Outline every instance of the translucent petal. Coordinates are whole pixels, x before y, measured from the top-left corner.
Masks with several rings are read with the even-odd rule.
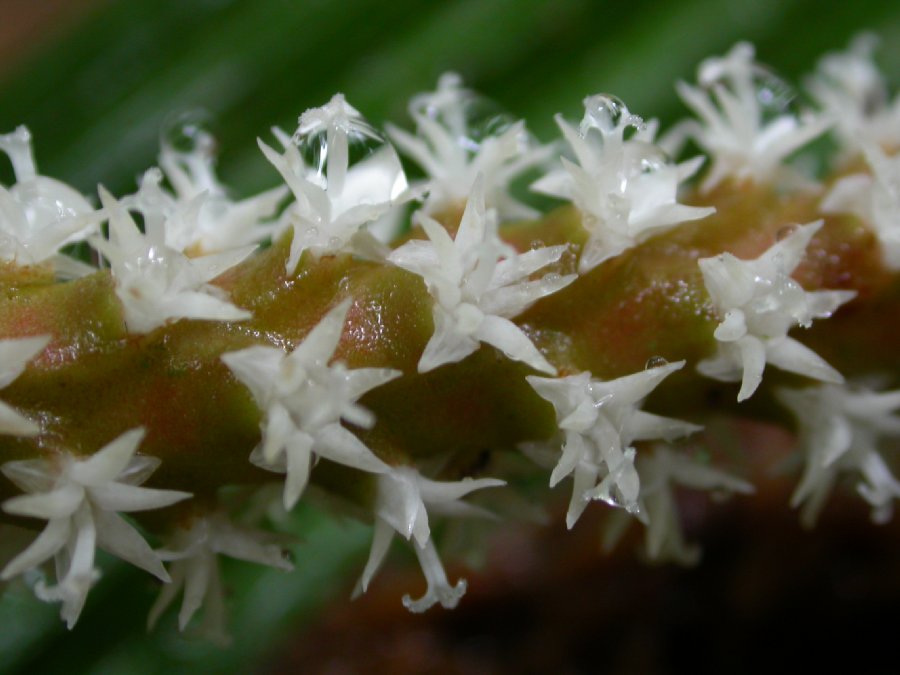
[[[115,513],[94,508],[93,515],[97,530],[97,545],[118,557],[150,573],[165,583],[170,581],[169,576],[159,558],[139,533],[129,524]]]

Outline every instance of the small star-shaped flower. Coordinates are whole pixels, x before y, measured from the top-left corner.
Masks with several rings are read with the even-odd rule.
[[[177,529],[168,542],[169,549],[155,551],[163,561],[170,561],[171,583],[164,585],[149,614],[147,627],[152,629],[161,615],[182,590],[183,598],[178,617],[179,630],[184,630],[197,610],[205,605],[201,633],[223,646],[231,642],[226,627],[225,595],[220,578],[218,556],[223,555],[234,559],[266,565],[284,571],[291,571],[293,566],[279,541],[284,538],[275,534],[234,524],[223,512],[215,512],[192,520],[189,526]]]
[[[641,482],[641,510],[645,515],[645,547],[649,558],[660,562],[670,561],[689,566],[696,564],[700,557],[700,548],[685,541],[676,501],[674,488],[678,487],[720,495],[724,493],[749,494],[754,491],[753,485],[697,459],[687,456],[661,444],[655,444],[652,449],[642,453],[638,459],[637,468]],[[627,526],[629,521],[614,524],[613,538],[618,538],[623,531],[618,529],[618,525]],[[606,546],[611,547],[614,542],[606,541]]]
[[[655,367],[610,381],[595,380],[589,372],[558,378],[526,377],[529,383],[541,397],[553,404],[560,430],[565,434],[562,452],[550,477],[551,488],[571,473],[575,482],[567,516],[567,527],[573,527],[591,499],[600,499],[613,506],[625,508],[630,513],[639,515],[640,479],[634,467],[635,450],[632,442],[662,438],[670,440],[693,433],[701,428],[682,421],[654,415],[640,410],[641,401],[669,374],[682,368],[685,362],[681,361]]]
[[[700,121],[689,120],[670,132],[670,148],[680,146],[683,140],[690,137],[712,158],[712,167],[700,186],[706,192],[728,177],[765,183],[806,185],[806,180],[783,164],[787,157],[826,131],[832,123],[829,117],[811,114],[798,117],[786,112],[767,120],[767,108],[777,108],[788,103],[779,99],[786,96],[786,87],[754,61],[755,52],[752,45],[743,42],[735,45],[727,55],[703,61],[698,70],[698,80],[702,89],[679,81],[676,86],[680,98],[699,116]]]
[[[893,499],[900,498],[900,482],[893,475],[882,454],[886,440],[900,438],[900,390],[879,393],[866,389],[835,385],[822,385],[798,390],[783,389],[777,392],[778,397],[791,411],[797,420],[800,446],[805,462],[803,474],[791,500],[792,507],[802,506],[801,518],[806,526],[813,526],[840,474],[854,474],[861,478],[857,488],[862,497],[872,506],[872,517],[875,522],[887,522],[893,515]]]
[[[807,88],[826,115],[834,121],[833,132],[840,143],[844,158],[853,158],[870,145],[895,148],[900,142],[900,98],[889,99],[887,83],[875,64],[873,56],[878,40],[874,34],[864,33],[855,37],[846,51],[826,54],[819,62],[815,74],[807,81]]]
[[[822,213],[848,213],[857,216],[871,227],[879,241],[885,265],[894,272],[900,270],[900,155],[887,156],[881,148],[874,144],[863,142],[862,147],[865,158],[871,170],[872,174],[855,174],[844,177],[837,181],[821,203]]]
[[[715,208],[686,206],[677,202],[677,186],[696,172],[703,160],[698,158],[676,165],[668,161],[661,149],[654,145],[655,124],[645,125],[640,117],[631,114],[622,101],[606,95],[595,95],[584,99],[585,115],[579,129],[575,128],[557,114],[556,121],[575,154],[578,164],[561,157],[563,168],[548,174],[531,186],[533,190],[572,201],[580,209],[589,237],[579,260],[579,272],[585,273],[612,257],[652,236],[683,222],[703,218],[714,212]],[[630,128],[636,130],[635,135],[626,140],[625,135]]]
[[[188,319],[223,321],[236,321],[251,318],[251,313],[235,306],[226,299],[225,292],[209,282],[247,257],[256,247],[249,246],[216,254],[190,258],[165,244],[165,221],[146,222],[147,232],[142,233],[128,212],[101,186],[100,197],[109,219],[109,239],[92,238],[91,242],[109,261],[117,295],[122,304],[126,326],[131,333],[147,333],[171,320]]]
[[[219,182],[214,169],[214,141],[208,133],[197,130],[194,148],[189,152],[178,150],[169,143],[163,142],[159,158],[160,169],[154,168],[145,172],[137,192],[120,200],[125,207],[140,212],[148,229],[164,229],[166,246],[191,256],[202,256],[240,248],[266,240],[274,233],[278,223],[267,221],[275,215],[278,206],[288,192],[285,185],[235,203],[230,199],[224,186]],[[165,190],[161,184],[164,176],[173,187],[174,193]]]
[[[294,272],[304,251],[309,250],[314,256],[331,255],[344,251],[366,258],[382,259],[388,250],[364,227],[387,214],[395,205],[410,198],[405,175],[395,150],[349,105],[341,94],[336,94],[326,106],[308,110],[300,117],[298,130],[292,142],[284,143],[286,149],[282,155],[260,140],[258,147],[282,176],[296,199],[283,216],[294,230],[286,269],[289,274]],[[351,164],[350,157],[351,141],[373,146],[371,154]],[[296,143],[310,146],[318,162],[317,166],[307,167]]]
[[[50,336],[37,336],[33,337],[0,340],[0,389],[9,385],[23,372],[27,364],[46,347],[50,340]],[[4,402],[0,401],[0,434],[7,434],[19,436],[33,436],[39,433],[40,429],[36,423],[26,417]]]
[[[394,467],[378,477],[375,507],[375,527],[370,555],[357,587],[357,593],[365,592],[371,580],[383,561],[396,532],[411,542],[427,582],[427,590],[422,598],[414,600],[408,595],[403,597],[403,603],[411,612],[420,613],[437,603],[448,609],[454,608],[467,589],[464,579],[451,586],[433,543],[429,523],[429,513],[453,516],[484,516],[484,510],[459,500],[475,490],[506,485],[503,481],[489,478],[481,479],[468,478],[455,482],[434,481],[424,477],[413,467]]]
[[[186,492],[137,487],[148,479],[160,462],[153,458],[134,455],[144,435],[144,429],[136,428],[123,434],[86,459],[65,454],[50,460],[27,460],[6,462],[0,469],[15,484],[28,494],[11,498],[3,503],[2,510],[14,515],[47,520],[47,526],[28,548],[7,564],[0,575],[4,581],[36,568],[52,557],[56,562],[57,584],[49,587],[42,581],[35,586],[36,595],[46,602],[62,601],[61,615],[70,629],[77,620],[91,586],[98,576],[94,566],[95,548],[99,547],[168,583],[169,578],[159,558],[137,531],[118,514],[162,508],[190,497]]]
[[[790,275],[800,262],[811,239],[822,226],[822,220],[802,226],[797,226],[756,259],[741,260],[729,253],[699,260],[706,288],[716,309],[723,317],[714,334],[719,343],[717,355],[698,364],[698,370],[705,375],[725,382],[741,380],[742,384],[737,399],[742,401],[750,397],[758,387],[767,362],[781,369],[827,382],[841,383],[843,379],[839,373],[811,350],[786,334],[794,326],[810,327],[813,319],[829,317],[840,306],[855,297],[855,291],[824,291],[806,292]]]
[[[0,259],[15,262],[21,265],[31,265],[50,261],[62,276],[78,276],[93,270],[79,261],[59,253],[61,246],[84,239],[97,228],[101,220],[84,196],[68,185],[52,178],[38,174],[33,157],[30,132],[23,125],[11,133],[0,135],[0,150],[6,153],[11,160],[17,182],[9,188],[0,186]]]
[[[401,151],[418,163],[429,177],[425,184],[428,196],[421,210],[428,214],[434,214],[464,203],[471,192],[477,175],[485,175],[485,198],[487,207],[495,209],[501,218],[518,219],[535,218],[539,213],[513,197],[510,192],[510,183],[523,172],[545,161],[552,150],[551,146],[536,147],[523,122],[500,126],[497,132],[481,137],[479,132],[470,128],[469,108],[479,105],[479,99],[473,92],[463,87],[461,79],[456,73],[446,73],[439,78],[437,91],[416,95],[410,103],[409,112],[416,124],[417,136],[392,125],[387,126],[388,135]]]
[[[435,330],[418,363],[418,372],[426,372],[445,364],[459,361],[476,351],[482,342],[492,345],[512,359],[524,362],[536,370],[553,374],[555,370],[518,326],[510,320],[536,301],[565,287],[575,279],[576,275],[547,274],[539,279],[529,279],[535,272],[559,259],[566,249],[565,245],[534,249],[520,255],[498,237],[495,213],[484,209],[484,180],[480,178],[475,183],[454,240],[438,222],[421,213],[418,219],[429,240],[411,240],[393,251],[388,258],[390,262],[422,277],[435,301],[432,312]]]
[[[320,457],[367,472],[381,473],[389,468],[352,433],[340,424],[342,420],[363,428],[371,428],[375,422],[373,414],[358,404],[357,400],[368,391],[401,375],[400,371],[382,368],[365,368],[349,370],[340,362],[329,365],[339,342],[351,303],[348,299],[332,309],[293,351],[287,353],[280,348],[256,346],[222,355],[222,359],[240,382],[247,386],[264,415],[261,422],[262,440],[250,460],[266,469],[287,474],[284,491],[284,506],[291,509],[306,487],[313,457]]]

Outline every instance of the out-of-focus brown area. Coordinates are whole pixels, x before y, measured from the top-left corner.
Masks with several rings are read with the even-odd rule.
[[[66,31],[89,11],[102,4],[106,0],[0,0],[0,78],[5,77],[19,63],[38,50],[43,43],[48,43]]]
[[[470,589],[455,611],[433,608],[424,615],[410,615],[400,604],[403,593],[420,594],[424,582],[416,569],[401,575],[396,564],[388,565],[361,600],[333,606],[313,628],[295,636],[260,672],[338,675],[436,673],[465,675],[539,673],[568,674],[831,672],[845,663],[852,673],[897,673],[895,643],[900,593],[900,522],[881,527],[871,524],[865,503],[846,491],[828,505],[816,529],[805,531],[787,505],[794,477],[772,478],[770,459],[788,439],[782,431],[758,429],[760,463],[752,478],[762,488],[757,495],[718,503],[684,492],[680,505],[687,535],[704,546],[704,560],[694,569],[648,564],[637,559],[638,527],[611,556],[601,552],[599,542],[604,506],[593,505],[571,533],[564,530],[562,513],[555,514],[551,526],[503,527],[496,534],[486,568],[477,573],[451,568],[449,577],[467,576]]]

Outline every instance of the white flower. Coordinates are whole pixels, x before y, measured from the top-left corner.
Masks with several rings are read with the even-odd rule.
[[[50,340],[50,336],[38,336],[24,338],[0,340],[0,389],[9,385],[23,372],[27,364],[31,360],[46,347]],[[4,402],[0,401],[0,434],[7,434],[19,436],[33,436],[39,433],[40,427],[33,421],[29,419]]]
[[[480,130],[470,128],[471,109],[479,104],[477,96],[471,91],[462,87],[461,78],[455,73],[446,73],[439,78],[437,91],[416,95],[410,102],[409,112],[416,124],[417,136],[391,125],[387,125],[388,135],[400,150],[419,164],[428,176],[426,187],[428,195],[422,209],[426,214],[435,214],[464,203],[471,192],[477,175],[485,175],[485,199],[487,207],[496,209],[499,217],[513,219],[536,218],[539,212],[517,200],[510,194],[510,182],[523,172],[546,160],[552,150],[550,146],[536,148],[522,121],[503,127],[495,134],[480,138]]]
[[[197,131],[194,149],[189,152],[177,151],[171,144],[164,142],[161,148],[159,163],[162,170],[154,168],[146,171],[141,181],[138,192],[122,199],[121,203],[127,208],[139,211],[149,229],[164,229],[166,246],[192,256],[218,253],[261,242],[273,234],[277,224],[265,221],[275,215],[278,205],[288,192],[286,187],[282,186],[238,202],[232,201],[214,171],[214,141],[207,132]],[[174,194],[162,189],[161,182],[164,176],[174,188]]]
[[[192,496],[185,492],[138,487],[150,476],[160,463],[158,459],[134,455],[144,435],[144,429],[136,428],[123,434],[89,457],[79,458],[66,454],[50,460],[9,461],[0,467],[5,476],[28,494],[11,498],[3,503],[3,510],[14,515],[48,520],[47,526],[29,547],[6,565],[0,577],[6,580],[33,569],[51,558],[55,559],[58,583],[51,587],[40,581],[35,588],[36,596],[47,602],[62,601],[61,615],[70,629],[77,620],[91,586],[98,576],[94,566],[95,547],[99,547],[167,582],[169,578],[159,558],[135,529],[118,514],[165,507]]]
[[[778,397],[794,414],[797,420],[800,445],[805,461],[804,472],[791,500],[792,507],[802,506],[801,518],[806,526],[813,525],[839,476],[844,473],[861,477],[857,487],[858,492],[872,507],[872,519],[881,524],[892,518],[893,499],[900,498],[900,482],[892,474],[882,454],[883,439],[900,438],[900,390],[878,393],[866,389],[832,385],[821,385],[799,390],[782,389],[777,392]]]
[[[371,580],[383,561],[395,532],[411,541],[427,582],[427,589],[424,596],[416,600],[407,595],[403,597],[403,604],[412,612],[423,612],[438,602],[446,609],[453,609],[466,591],[466,581],[461,580],[451,587],[431,538],[428,513],[455,516],[484,516],[485,511],[459,500],[468,494],[479,489],[505,485],[504,481],[493,479],[475,479],[467,478],[457,482],[441,482],[424,478],[416,469],[409,467],[395,467],[378,477],[375,510],[375,527],[370,555],[358,584],[357,593],[366,591]]]
[[[354,434],[341,425],[341,420],[365,428],[372,428],[375,416],[356,402],[364,393],[401,375],[400,371],[382,368],[365,368],[349,370],[340,362],[329,365],[339,341],[351,303],[348,299],[332,309],[289,355],[279,348],[255,346],[222,355],[222,359],[240,381],[247,386],[264,415],[261,422],[262,440],[250,460],[266,469],[287,474],[284,491],[284,506],[289,509],[293,507],[306,486],[313,457],[321,457],[367,472],[380,473],[389,469]]]
[[[900,155],[888,157],[878,146],[870,143],[863,143],[862,148],[873,175],[857,174],[844,177],[838,180],[822,202],[820,207],[823,213],[847,213],[855,215],[867,223],[873,230],[881,245],[885,265],[894,271],[900,270]]]
[[[584,99],[585,114],[579,129],[575,128],[557,114],[556,121],[575,155],[578,165],[562,157],[563,168],[550,173],[532,185],[533,190],[572,201],[582,213],[583,223],[590,235],[579,260],[579,271],[584,274],[604,261],[641,242],[682,222],[703,218],[714,212],[715,208],[686,206],[676,202],[678,185],[696,172],[704,159],[698,157],[678,165],[672,164],[653,142],[655,123],[645,126],[641,118],[631,114],[622,101],[606,95],[594,95]],[[626,140],[625,135],[629,129],[636,129],[635,135]]]
[[[699,122],[691,120],[670,132],[669,147],[675,149],[689,136],[712,158],[712,167],[700,186],[705,191],[711,190],[725,178],[783,185],[806,185],[806,180],[783,164],[786,158],[824,132],[832,123],[826,116],[804,115],[799,118],[789,113],[779,114],[767,120],[767,108],[777,108],[785,103],[786,86],[755,62],[753,45],[741,42],[735,45],[726,56],[707,59],[698,67],[698,80],[702,89],[680,82],[675,86],[681,98],[700,118]]]
[[[815,100],[834,123],[833,131],[839,140],[845,156],[857,155],[867,144],[894,147],[900,144],[900,98],[889,101],[887,84],[874,62],[873,53],[879,40],[874,34],[866,33],[855,37],[846,51],[828,54],[819,61],[816,73],[807,81],[807,88]]]
[[[147,232],[142,233],[128,212],[101,186],[99,191],[102,203],[109,219],[109,239],[92,238],[91,243],[109,260],[118,298],[122,302],[127,329],[133,333],[147,333],[173,319],[189,318],[202,320],[235,321],[251,318],[251,313],[237,307],[227,300],[224,291],[208,283],[245,258],[254,250],[253,246],[195,258],[189,258],[165,244],[165,221],[146,222]]]
[[[310,250],[314,256],[331,255],[344,251],[368,258],[381,259],[388,251],[364,226],[377,220],[411,195],[397,154],[339,93],[325,106],[308,110],[300,117],[293,143],[285,143],[285,152],[280,154],[259,139],[259,146],[265,156],[281,174],[296,199],[283,216],[293,228],[293,237],[286,267],[288,274],[294,273],[303,251]],[[350,158],[351,140],[355,143],[377,145],[372,153],[351,165]],[[316,154],[317,166],[307,167],[296,143],[302,143]]]
[[[568,475],[573,475],[573,491],[566,520],[569,528],[573,527],[591,499],[600,499],[613,506],[622,507],[632,514],[639,515],[640,479],[634,467],[635,450],[631,444],[636,441],[662,438],[670,440],[693,433],[701,428],[690,423],[655,415],[640,410],[641,401],[669,374],[682,368],[685,362],[681,361],[655,367],[610,381],[594,380],[589,372],[558,378],[527,377],[528,382],[541,397],[553,404],[560,429],[565,437],[561,455],[550,477],[551,488]]]
[[[64,183],[49,177],[38,175],[33,157],[30,131],[22,125],[13,132],[0,136],[0,150],[6,153],[11,160],[17,182],[8,189],[0,185],[0,259],[28,265],[51,261],[59,273],[68,276],[76,276],[84,273],[88,267],[73,259],[57,253],[62,246],[85,238],[95,230],[100,221],[83,195]]]
[[[685,541],[681,526],[674,490],[675,486],[718,494],[723,492],[749,494],[755,490],[751,484],[703,462],[696,460],[657,443],[650,452],[640,454],[637,467],[641,482],[641,510],[646,514],[645,531],[645,545],[648,557],[658,561],[671,561],[690,566],[699,562],[700,548]],[[613,542],[606,541],[607,547]]]
[[[713,333],[719,342],[717,355],[698,364],[698,370],[704,375],[726,382],[742,380],[737,400],[742,401],[753,395],[759,384],[767,362],[779,368],[826,382],[840,383],[844,380],[839,373],[811,350],[786,335],[793,326],[809,327],[813,319],[829,317],[838,307],[855,297],[854,291],[821,291],[807,292],[790,276],[801,260],[809,242],[822,225],[822,220],[794,228],[790,234],[776,243],[756,259],[741,260],[729,253],[698,260],[706,288],[715,307],[724,318]]]
[[[162,560],[170,561],[171,583],[163,586],[160,593],[149,614],[147,627],[152,629],[161,615],[182,590],[184,595],[178,617],[179,630],[183,631],[200,606],[205,606],[201,632],[223,646],[231,641],[226,628],[225,597],[220,578],[218,556],[223,555],[235,559],[262,564],[285,571],[293,571],[293,566],[279,542],[279,535],[233,524],[224,513],[216,512],[192,520],[189,526],[177,529],[168,543],[169,549],[156,551]]]
[[[426,372],[445,364],[459,361],[477,350],[481,341],[494,346],[512,359],[521,361],[537,370],[552,374],[556,372],[521,329],[509,319],[522,312],[538,299],[554,293],[574,281],[577,275],[548,274],[539,279],[528,279],[532,274],[559,259],[566,249],[565,245],[540,248],[519,254],[498,237],[495,213],[485,210],[483,178],[475,182],[454,240],[438,222],[421,213],[418,218],[430,241],[412,240],[393,251],[388,258],[390,262],[422,277],[435,301],[433,306],[434,332],[418,364],[418,372]]]

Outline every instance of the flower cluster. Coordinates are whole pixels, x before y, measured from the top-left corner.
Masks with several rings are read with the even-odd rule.
[[[171,583],[164,585],[148,616],[148,627],[152,629],[164,611],[175,599],[180,589],[184,593],[178,617],[179,630],[184,630],[197,610],[205,604],[205,613],[200,633],[219,644],[226,645],[231,641],[226,627],[225,596],[220,577],[218,556],[223,555],[231,558],[264,565],[284,571],[291,571],[293,566],[279,542],[279,538],[271,533],[234,524],[224,512],[215,512],[193,519],[187,527],[179,528],[170,536],[168,549],[156,551],[162,561],[171,561]]]
[[[348,369],[340,362],[329,365],[339,341],[351,302],[345,301],[330,311],[296,348],[287,354],[280,348],[256,346],[222,355],[222,359],[240,381],[248,387],[263,413],[261,443],[251,455],[251,461],[266,469],[287,474],[284,491],[284,505],[288,510],[295,505],[307,483],[313,457],[322,457],[366,472],[383,473],[389,468],[353,434],[340,424],[341,420],[367,429],[374,424],[374,416],[356,401],[368,391],[399,376],[399,371],[381,368]]]
[[[280,148],[258,144],[285,184],[236,202],[216,177],[212,137],[194,128],[190,150],[164,140],[158,166],[144,173],[136,192],[118,200],[100,186],[98,210],[68,185],[37,174],[25,128],[0,137],[17,179],[0,191],[0,282],[10,303],[9,336],[0,340],[0,437],[3,475],[25,493],[5,499],[1,509],[10,516],[47,522],[4,566],[0,579],[31,578],[38,598],[62,603],[62,617],[74,625],[97,576],[97,546],[149,572],[165,584],[150,612],[151,627],[182,593],[178,624],[183,631],[203,605],[203,632],[223,643],[227,637],[219,555],[289,571],[282,538],[240,521],[224,501],[213,462],[193,504],[152,519],[164,548],[155,550],[123,514],[162,509],[192,497],[188,492],[142,487],[161,462],[136,453],[146,435],[168,462],[161,482],[182,464],[230,454],[283,477],[284,483],[252,488],[290,512],[311,484],[334,492],[374,521],[371,549],[356,590],[366,591],[397,534],[410,543],[428,584],[423,597],[402,599],[412,612],[458,604],[467,582],[451,583],[438,553],[434,518],[491,515],[466,497],[507,483],[484,477],[520,450],[550,470],[550,488],[572,477],[566,524],[572,528],[592,500],[612,506],[610,541],[636,518],[644,524],[648,557],[693,564],[700,554],[680,529],[676,489],[749,494],[749,483],[666,443],[703,431],[700,425],[643,411],[645,400],[662,384],[671,391],[697,374],[740,384],[739,402],[758,391],[767,364],[827,384],[776,394],[797,418],[804,470],[792,502],[810,523],[839,479],[849,475],[879,522],[889,518],[900,488],[888,449],[900,434],[900,394],[842,387],[843,375],[788,332],[829,316],[855,297],[854,290],[806,290],[794,277],[823,221],[784,228],[770,247],[751,260],[729,253],[761,248],[760,232],[711,230],[745,213],[730,203],[748,199],[743,182],[778,183],[776,216],[792,196],[804,213],[849,214],[879,237],[887,276],[900,268],[900,161],[892,153],[895,115],[865,41],[824,61],[810,87],[824,110],[797,117],[783,105],[789,94],[744,43],[699,66],[699,86],[680,84],[677,91],[701,119],[685,121],[657,141],[657,122],[644,122],[613,96],[588,95],[580,125],[555,118],[567,146],[537,143],[520,123],[494,113],[452,73],[410,103],[415,134],[390,125],[384,137],[341,94],[301,115],[294,135],[273,129]],[[140,422],[92,454],[83,454],[88,436],[66,435],[85,415],[66,408],[66,390],[92,391],[132,384],[129,374],[81,366],[85,349],[92,364],[128,354],[128,365],[165,362],[170,367],[127,403]],[[847,152],[863,153],[869,169],[837,180],[822,201],[780,188],[811,184],[786,159],[831,126]],[[89,292],[106,293],[113,338],[95,320],[44,321],[45,306]],[[185,369],[199,373],[218,417],[197,422],[204,408],[177,411],[177,425],[166,418],[178,404],[148,410],[152,397],[181,391]],[[530,224],[509,221],[540,216],[514,183],[543,171],[530,189],[574,205]],[[108,268],[95,269],[63,255],[64,247],[83,240],[101,254]],[[201,452],[192,443],[206,421],[239,439]],[[599,376],[626,373],[620,353],[641,364],[650,352],[686,360],[650,359],[643,370],[608,380]],[[412,187],[390,140],[426,174]],[[670,159],[689,139],[709,155],[677,163]],[[210,335],[182,369],[177,346]],[[650,322],[646,343],[629,345],[634,318]],[[693,195],[679,195],[706,160],[711,166]],[[696,204],[713,187],[720,212],[713,225],[713,207]],[[413,413],[402,420],[390,406],[405,395]],[[485,372],[454,365],[479,352]],[[53,276],[94,274],[96,278],[53,285]],[[849,118],[835,119],[843,99],[851,100]],[[262,483],[269,474],[247,470],[248,483]],[[411,201],[421,202],[409,224],[402,220]],[[56,570],[52,584],[43,575],[51,560]],[[722,247],[696,243],[707,234]],[[722,253],[700,259],[697,250]]]
[[[59,249],[68,244],[84,239],[96,229],[99,221],[86,198],[70,186],[53,178],[38,174],[31,147],[31,135],[27,128],[21,126],[11,133],[0,136],[0,150],[7,154],[13,166],[16,178],[15,184],[8,189],[0,185],[0,259],[23,265],[33,265],[49,261],[63,276],[78,276],[86,271],[86,266],[74,259],[59,253]]]
[[[191,497],[190,493],[140,487],[160,464],[153,458],[134,455],[146,432],[139,427],[123,434],[86,459],[65,455],[49,460],[26,460],[6,462],[0,469],[7,478],[28,494],[11,498],[2,504],[3,511],[14,515],[45,520],[48,524],[30,546],[6,565],[0,575],[5,580],[37,568],[53,557],[57,571],[57,583],[51,586],[40,580],[34,588],[41,600],[62,602],[61,615],[70,629],[78,619],[90,588],[99,576],[94,566],[95,549],[99,547],[167,582],[170,580],[160,558],[133,527],[118,514],[162,508]]]
[[[829,494],[841,474],[857,476],[861,479],[857,485],[858,493],[872,506],[872,519],[882,524],[892,517],[894,499],[900,498],[900,482],[894,477],[883,454],[888,440],[900,438],[900,390],[879,393],[868,389],[836,385],[820,385],[798,390],[781,389],[778,393],[780,399],[790,410],[798,422],[801,451],[805,462],[803,474],[791,500],[792,507],[802,506],[802,520],[808,527],[814,524]]]
[[[390,253],[388,261],[422,277],[435,301],[433,306],[434,332],[418,364],[418,372],[426,372],[444,364],[459,361],[477,350],[481,342],[494,346],[512,359],[521,361],[537,370],[553,374],[556,370],[537,349],[525,333],[509,319],[520,313],[537,300],[563,288],[576,279],[574,275],[547,274],[533,281],[527,277],[560,259],[566,249],[564,245],[539,248],[520,254],[498,237],[495,213],[485,209],[483,179],[479,178],[474,185],[454,240],[438,222],[423,214],[418,217],[429,241],[411,240]]]
[[[676,89],[683,100],[699,117],[699,121],[690,120],[673,130],[667,140],[667,146],[676,149],[689,137],[712,158],[712,165],[702,184],[703,191],[711,190],[727,178],[765,183],[776,183],[782,186],[808,185],[808,181],[784,162],[786,158],[826,131],[831,124],[830,117],[809,113],[796,116],[786,109],[793,96],[788,87],[777,77],[755,62],[755,50],[749,43],[738,43],[723,57],[709,58],[700,64],[697,76],[699,87],[679,82]]]
[[[636,467],[641,480],[641,497],[640,506],[645,527],[644,548],[648,559],[658,562],[673,562],[686,566],[696,565],[700,559],[701,551],[698,545],[687,542],[681,527],[675,489],[686,489],[705,492],[720,498],[724,495],[753,493],[754,489],[751,484],[711,465],[709,461],[688,455],[662,443],[656,443],[638,458]],[[616,545],[633,520],[617,513],[609,520],[604,536],[604,548],[610,550]]]
[[[748,399],[759,387],[766,364],[826,382],[843,382],[842,376],[811,350],[786,334],[794,326],[810,327],[813,319],[828,317],[840,306],[856,296],[853,291],[824,291],[806,292],[790,275],[798,265],[812,237],[823,225],[819,222],[788,228],[788,234],[754,260],[741,260],[729,253],[699,260],[705,284],[716,310],[724,317],[713,333],[719,342],[717,355],[698,364],[698,369],[704,375],[724,381],[742,381],[737,401]]]
[[[217,178],[214,168],[214,141],[209,133],[200,128],[188,126],[195,146],[189,151],[179,149],[164,139],[159,158],[160,167],[148,170],[142,178],[138,191],[122,200],[123,205],[140,213],[148,231],[163,231],[165,246],[190,256],[200,256],[240,249],[265,241],[275,234],[277,224],[272,219],[288,191],[287,186],[280,186],[236,203],[230,199],[225,188]],[[165,178],[175,191],[169,192],[162,185]]]
[[[864,155],[872,174],[863,173],[846,176],[837,181],[821,203],[823,213],[846,213],[854,215],[870,224],[881,246],[885,265],[893,270],[900,270],[900,220],[896,217],[900,209],[900,159],[896,156],[887,156],[881,148],[874,144],[863,144]]]
[[[698,157],[677,165],[671,163],[660,148],[654,144],[656,122],[645,125],[641,118],[630,113],[624,103],[611,96],[595,95],[584,99],[585,113],[579,129],[575,128],[558,115],[556,121],[578,160],[577,165],[562,157],[563,168],[549,173],[531,186],[532,190],[572,201],[580,210],[589,236],[580,257],[579,272],[584,273],[650,237],[683,222],[703,218],[716,211],[711,207],[693,207],[677,203],[677,190],[680,183],[688,179],[700,168],[704,158]],[[628,130],[634,130],[634,136],[626,138]]]
[[[289,275],[296,270],[302,253],[308,249],[315,257],[344,251],[375,259],[384,258],[387,249],[364,227],[386,215],[396,205],[408,199],[407,182],[396,152],[341,95],[337,93],[326,106],[308,110],[300,117],[298,130],[291,141],[283,143],[284,153],[280,154],[260,140],[259,145],[265,156],[280,173],[296,199],[282,217],[292,227],[293,237],[286,268]],[[366,156],[351,164],[351,146],[361,146]],[[300,146],[312,155],[312,165],[307,165]]]
[[[501,114],[483,119],[485,102],[463,86],[461,79],[456,73],[445,73],[439,80],[436,91],[417,95],[410,101],[409,112],[416,124],[417,136],[393,125],[387,125],[388,135],[401,151],[414,160],[429,176],[422,186],[428,194],[421,209],[430,216],[453,208],[467,200],[478,177],[484,182],[485,203],[504,219],[535,218],[539,213],[511,194],[510,183],[519,175],[547,160],[553,150],[552,146],[538,146],[525,130],[524,122],[507,123]]]
[[[560,430],[565,435],[561,455],[550,477],[551,488],[570,473],[573,477],[573,491],[566,519],[569,529],[575,524],[590,500],[598,499],[642,517],[639,501],[641,486],[634,464],[636,451],[633,442],[663,438],[670,440],[696,432],[701,428],[693,424],[651,414],[640,409],[641,403],[663,379],[684,366],[682,361],[648,368],[641,372],[606,382],[592,378],[588,372],[561,378],[527,377],[528,381],[538,394],[554,405]]]

